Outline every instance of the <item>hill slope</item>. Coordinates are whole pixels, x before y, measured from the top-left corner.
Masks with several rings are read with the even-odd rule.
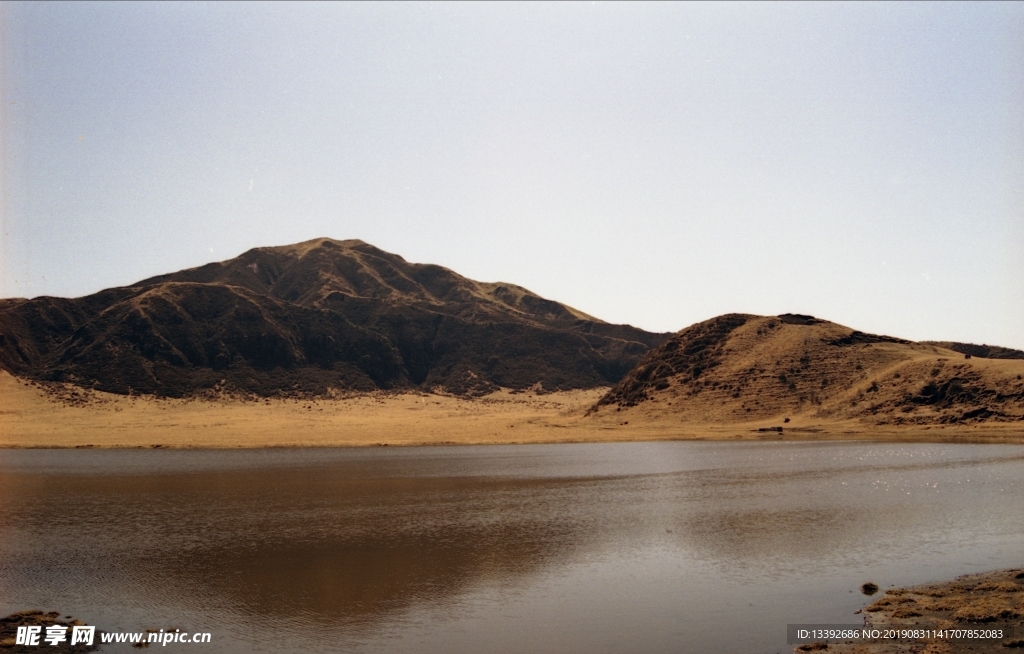
[[[967,358],[951,350],[890,337],[867,334],[812,317],[789,314],[775,317],[729,314],[688,327],[651,352],[591,410],[593,414],[616,410],[689,422],[785,424],[786,418],[868,421],[875,424],[920,425],[1024,420],[1024,360]]]
[[[336,389],[438,388],[460,394],[478,394],[500,386],[517,389],[539,384],[547,390],[596,387],[617,382],[646,351],[669,337],[622,325],[612,325],[511,284],[475,282],[437,265],[413,264],[358,240],[338,241],[322,238],[290,246],[253,249],[234,259],[140,281],[135,284],[76,299],[48,298],[0,300],[0,367],[22,377],[74,383],[116,393],[142,392],[181,397],[220,387],[266,395],[295,391],[322,395]]]

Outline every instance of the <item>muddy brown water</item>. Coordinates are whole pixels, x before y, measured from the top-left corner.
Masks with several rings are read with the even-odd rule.
[[[1024,446],[919,444],[673,442],[518,446],[214,451],[188,450],[0,450],[0,613],[35,608],[60,611],[107,631],[176,628],[213,633],[211,644],[160,647],[163,652],[787,652],[786,623],[857,623],[861,584],[873,580],[883,588],[938,580],[970,572],[1024,565]]]

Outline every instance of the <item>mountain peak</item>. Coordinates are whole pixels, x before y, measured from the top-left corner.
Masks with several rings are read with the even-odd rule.
[[[446,311],[494,319],[528,320],[538,323],[585,321],[599,323],[604,321],[569,306],[543,298],[518,285],[501,282],[476,282],[440,265],[409,263],[399,255],[387,252],[358,239],[338,240],[323,237],[290,245],[254,248],[233,259],[146,279],[131,285],[135,287],[177,281],[239,286],[255,292],[307,307],[337,308],[340,303],[352,300],[371,300],[433,308],[447,307]]]
[[[302,257],[319,248],[336,249],[354,249],[362,247],[376,248],[359,239],[351,239],[339,240],[326,237],[320,237],[289,245],[277,246],[267,246],[254,248],[242,254],[239,258],[256,253],[268,251]]]

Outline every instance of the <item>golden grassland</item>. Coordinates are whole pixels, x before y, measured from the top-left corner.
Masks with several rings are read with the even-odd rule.
[[[854,419],[837,420],[796,413],[780,432],[778,419],[760,419],[747,421],[681,420],[679,415],[657,411],[656,403],[621,411],[607,408],[587,416],[588,411],[607,388],[547,393],[501,391],[475,399],[420,393],[371,393],[328,399],[243,398],[226,396],[215,399],[167,399],[109,394],[65,386],[44,386],[0,372],[0,447],[35,448],[64,447],[128,448],[137,447],[207,448],[546,443],[668,440],[861,440],[1024,443],[1024,425],[1019,422],[966,425],[874,425]]]

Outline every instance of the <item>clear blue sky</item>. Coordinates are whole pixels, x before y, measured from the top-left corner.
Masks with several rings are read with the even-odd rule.
[[[0,7],[2,38],[2,231],[0,296],[83,295],[157,274],[236,256],[250,247],[285,244],[320,236],[362,239],[414,262],[439,263],[476,280],[514,282],[609,321],[669,332],[724,312],[809,313],[857,328],[915,339],[949,339],[1024,347],[1024,3],[636,4],[290,4],[4,3]]]

